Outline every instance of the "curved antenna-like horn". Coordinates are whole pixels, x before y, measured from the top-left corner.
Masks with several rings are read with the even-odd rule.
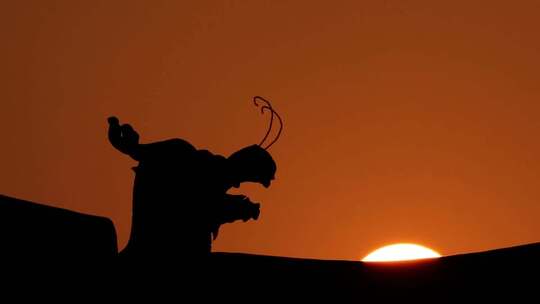
[[[274,110],[269,101],[260,96],[254,96],[253,100],[256,106],[260,106],[257,102],[257,98],[263,101],[266,105],[262,106],[261,108],[261,112],[263,115],[265,110],[269,110],[271,113],[271,115],[269,127],[263,139],[259,145],[260,146],[264,148],[266,150],[272,146],[279,138],[283,128],[283,122],[279,114]],[[265,147],[262,146],[268,137],[272,129],[273,123],[274,115],[276,115],[280,123],[280,127],[278,132],[276,136],[272,142],[271,142]]]
[[[270,103],[266,100],[263,98],[259,96],[255,96],[253,99],[254,104],[258,107],[259,105],[257,101],[259,99],[263,101],[266,105],[261,107],[261,114],[264,114],[264,111],[267,109],[271,111],[271,115],[269,127],[265,135],[259,144],[261,147],[268,137],[271,131],[273,123],[274,113]]]
[[[280,115],[271,108],[272,113],[276,115],[280,123],[280,127],[276,136],[272,142],[265,147],[263,148],[266,150],[270,148],[279,138],[281,134],[283,127],[283,123],[281,118]]]

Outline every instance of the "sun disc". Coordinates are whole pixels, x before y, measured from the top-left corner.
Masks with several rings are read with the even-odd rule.
[[[429,258],[436,258],[441,256],[440,254],[433,250],[423,246],[415,244],[405,243],[399,243],[382,247],[372,252],[365,257],[362,261],[367,262],[374,262],[397,261],[413,260]]]

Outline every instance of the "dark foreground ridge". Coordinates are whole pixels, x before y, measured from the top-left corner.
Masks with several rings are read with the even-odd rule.
[[[369,302],[404,300],[411,302],[468,302],[472,296],[478,299],[512,298],[530,296],[536,297],[538,274],[540,270],[540,243],[469,254],[458,255],[419,261],[380,263],[365,263],[357,261],[319,260],[216,252],[200,260],[189,260],[175,259],[165,254],[166,258],[159,260],[130,260],[117,253],[115,229],[112,222],[106,218],[88,215],[7,197],[0,195],[0,240],[2,261],[6,263],[6,256],[17,262],[29,258],[35,260],[46,256],[73,266],[73,261],[86,264],[101,263],[102,277],[126,282],[133,286],[129,289],[130,295],[154,290],[157,286],[173,286],[169,291],[177,295],[183,291],[193,291],[194,286],[208,290],[200,295],[214,298],[247,300],[246,292],[261,299],[280,297],[310,298],[327,297],[338,299],[360,299]],[[78,273],[81,277],[86,273]]]
[[[351,261],[312,260],[225,253],[214,253],[216,276],[224,281],[233,272],[245,274],[235,283],[264,282],[264,286],[275,286],[275,290],[291,292],[308,296],[335,296],[341,298],[371,300],[375,302],[383,300],[402,300],[407,299],[406,303],[418,300],[434,303],[447,302],[468,302],[474,297],[480,299],[495,299],[501,297],[522,297],[533,296],[537,299],[538,286],[537,282],[540,271],[540,243],[525,245],[483,252],[458,255],[439,258],[413,261],[370,263]]]
[[[117,245],[116,232],[112,221],[108,218],[89,215],[9,197],[0,195],[0,257],[29,258],[33,257],[78,260],[113,258],[117,255]]]

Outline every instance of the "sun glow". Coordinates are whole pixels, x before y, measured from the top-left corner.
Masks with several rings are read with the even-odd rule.
[[[441,256],[440,254],[433,250],[423,246],[415,244],[403,243],[396,244],[385,246],[374,251],[365,257],[362,261],[367,262],[374,262],[397,261],[413,260],[431,258],[436,258]]]

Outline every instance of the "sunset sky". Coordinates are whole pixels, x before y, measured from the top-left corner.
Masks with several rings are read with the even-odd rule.
[[[478,251],[540,241],[540,38],[540,1],[400,1],[394,0],[336,1],[5,1],[0,4],[0,139],[0,194],[112,218],[116,226],[121,249],[129,236],[134,161],[114,150],[107,141],[107,116],[114,115],[134,126],[145,143],[179,136],[199,148],[225,155],[260,141],[269,121],[250,103],[254,94],[269,98],[286,123],[281,138],[270,150],[278,165],[276,179],[268,190],[258,185],[244,185],[239,190],[262,204],[260,221],[224,225],[213,250],[314,258],[359,260],[377,247],[398,242],[422,243],[444,255]]]

